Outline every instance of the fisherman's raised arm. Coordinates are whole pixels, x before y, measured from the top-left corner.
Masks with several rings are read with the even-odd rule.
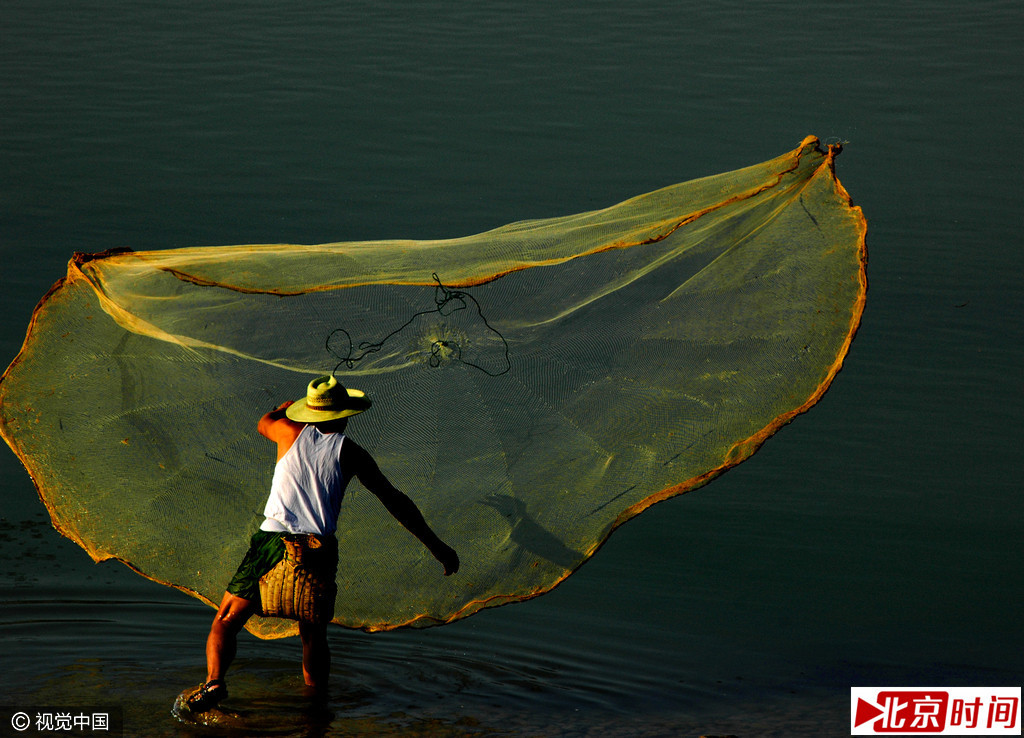
[[[301,432],[304,424],[293,421],[287,418],[285,414],[288,407],[294,403],[291,401],[286,401],[276,408],[262,416],[258,422],[257,429],[260,434],[277,444],[278,448],[277,459],[279,460],[284,455]]]

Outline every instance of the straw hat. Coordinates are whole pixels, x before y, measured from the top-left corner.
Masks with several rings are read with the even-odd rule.
[[[371,402],[361,390],[347,389],[339,383],[335,377],[331,375],[316,378],[309,383],[306,396],[296,401],[286,409],[286,416],[294,421],[309,423],[325,422],[351,416],[363,412],[371,406]]]

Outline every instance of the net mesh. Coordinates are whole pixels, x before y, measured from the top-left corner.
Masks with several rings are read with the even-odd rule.
[[[340,561],[335,623],[367,630],[438,624],[548,591],[591,556],[614,528],[657,501],[691,490],[749,456],[772,432],[817,401],[839,369],[859,322],[865,298],[865,221],[834,175],[835,147],[825,150],[810,136],[794,151],[756,166],[671,186],[599,211],[509,225],[483,234],[448,240],[245,246],[79,255],[35,310],[24,347],[0,381],[0,430],[29,471],[57,529],[99,559],[117,558],[145,576],[216,603],[261,520],[273,470],[274,448],[254,430],[262,413],[303,393],[306,381],[335,367],[343,384],[365,390],[375,405],[350,423],[349,433],[372,453],[389,479],[415,501],[434,530],[460,552],[462,570],[446,578],[425,548],[391,518],[374,496],[353,482],[344,501],[338,531]],[[295,633],[294,622],[255,617],[247,627],[262,638]]]

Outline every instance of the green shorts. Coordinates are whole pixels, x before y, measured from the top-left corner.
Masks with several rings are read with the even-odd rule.
[[[227,586],[227,591],[244,599],[260,602],[259,580],[279,562],[284,558],[285,548],[282,538],[284,533],[257,530],[251,539],[250,547],[232,579]]]

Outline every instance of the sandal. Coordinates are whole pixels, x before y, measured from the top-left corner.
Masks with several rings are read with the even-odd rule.
[[[213,679],[201,685],[184,700],[184,706],[194,713],[204,712],[217,706],[217,704],[228,696],[226,685],[222,679]]]

